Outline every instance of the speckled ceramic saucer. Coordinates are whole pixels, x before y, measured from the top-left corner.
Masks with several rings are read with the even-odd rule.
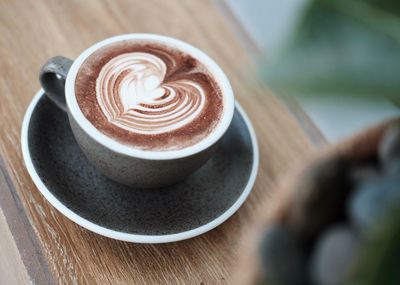
[[[252,190],[258,167],[259,156],[257,143],[253,129],[243,109],[237,103],[233,121],[214,157],[199,170],[182,183],[169,187],[158,189],[133,189],[111,181],[98,172],[86,159],[74,139],[67,118],[40,90],[33,99],[25,115],[22,130],[21,140],[24,160],[29,173],[39,190],[49,202],[63,214],[73,221],[85,228],[101,235],[120,240],[143,243],[157,243],[177,241],[190,238],[206,232],[221,224],[237,211]]]

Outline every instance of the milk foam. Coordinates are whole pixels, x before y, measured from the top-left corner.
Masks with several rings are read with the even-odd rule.
[[[96,80],[96,99],[104,115],[111,124],[131,132],[141,134],[160,134],[181,128],[193,121],[202,112],[206,99],[205,92],[200,84],[189,79],[181,79],[173,81],[164,82],[167,71],[167,66],[164,61],[155,55],[143,52],[122,53],[113,58],[103,66]]]

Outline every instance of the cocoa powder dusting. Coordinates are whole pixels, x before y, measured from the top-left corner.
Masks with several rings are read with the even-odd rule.
[[[208,136],[215,128],[218,124],[222,116],[223,108],[223,95],[219,86],[213,77],[207,70],[205,66],[193,57],[174,48],[151,42],[141,42],[129,40],[108,45],[96,51],[85,60],[78,72],[75,83],[75,93],[78,104],[84,115],[93,125],[97,129],[108,136],[124,144],[144,150],[163,151],[181,149],[196,144]],[[113,58],[119,55],[132,52],[142,52],[151,54],[157,56],[166,64],[167,69],[163,84],[183,79],[188,79],[199,84],[204,91],[206,99],[204,107],[199,115],[189,123],[178,129],[163,133],[157,134],[145,134],[135,133],[119,127],[109,122],[103,113],[96,98],[96,80],[103,66]]]

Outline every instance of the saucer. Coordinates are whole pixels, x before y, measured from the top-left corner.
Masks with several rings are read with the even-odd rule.
[[[88,162],[76,142],[71,131],[66,113],[57,108],[40,90],[33,99],[26,112],[22,128],[21,141],[24,161],[29,173],[40,192],[58,211],[79,225],[98,234],[119,240],[141,243],[160,243],[178,241],[198,236],[218,226],[235,213],[247,198],[254,184],[259,164],[259,152],[254,130],[244,110],[236,102],[236,108],[232,123],[220,144],[214,156],[200,169],[183,182],[169,187],[154,189],[140,189],[124,186],[110,180],[101,174]]]

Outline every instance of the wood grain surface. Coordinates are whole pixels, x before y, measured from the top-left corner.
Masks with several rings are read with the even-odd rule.
[[[201,1],[178,0],[114,1],[77,0],[67,1],[14,1],[0,0],[0,143],[1,169],[4,174],[1,197],[13,197],[0,203],[0,234],[8,237],[1,239],[0,254],[3,259],[6,253],[15,257],[1,260],[0,269],[12,268],[27,275],[14,277],[16,283],[55,284],[229,284],[237,256],[237,245],[260,205],[265,203],[279,176],[312,151],[313,147],[295,119],[255,78],[250,61],[241,43],[227,26],[215,4],[211,0]],[[24,113],[31,99],[39,87],[38,72],[42,64],[51,56],[60,55],[74,58],[87,47],[100,40],[118,34],[137,32],[157,33],[179,38],[200,48],[213,57],[230,78],[237,99],[248,113],[255,127],[260,147],[261,158],[259,173],[254,190],[242,208],[224,224],[208,233],[193,239],[176,243],[157,245],[144,245],[115,241],[92,233],[71,222],[49,205],[34,186],[23,164],[20,146],[20,129]]]
[[[29,284],[30,279],[27,272],[22,260],[21,257],[11,233],[8,227],[5,217],[3,213],[0,208],[0,231],[2,238],[0,245],[1,258],[0,261],[0,284],[7,284],[11,285],[24,284]]]

